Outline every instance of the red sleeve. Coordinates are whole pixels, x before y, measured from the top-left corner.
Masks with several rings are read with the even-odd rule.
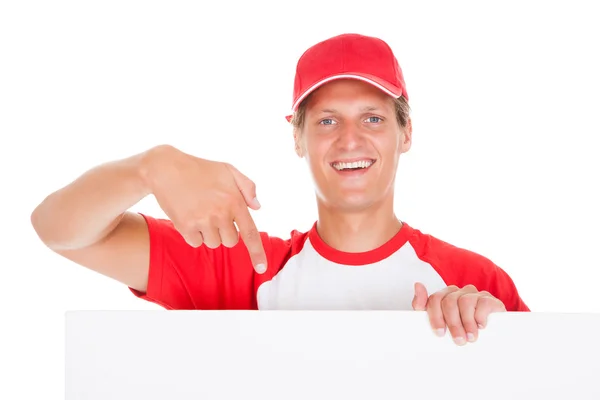
[[[290,248],[289,241],[269,237],[266,233],[261,232],[262,241],[267,255],[268,271],[263,275],[255,274],[245,243],[241,239],[233,249],[222,246],[213,250],[203,245],[197,248],[188,245],[169,220],[155,218],[143,215],[147,223],[150,237],[150,260],[148,284],[146,294],[130,288],[131,292],[137,297],[157,304],[167,309],[191,310],[196,309],[212,310],[225,309],[256,309],[256,289],[260,283],[280,269]]]
[[[459,248],[428,235],[424,235],[415,241],[415,245],[419,258],[429,263],[438,273],[448,286],[455,285],[461,288],[469,284],[473,285],[480,291],[486,291],[498,299],[502,301],[508,311],[531,311],[521,298],[511,277],[501,268],[485,257],[469,250]]]
[[[454,284],[461,287],[472,284],[480,291],[486,291],[502,301],[508,311],[531,311],[521,298],[515,284],[510,276],[501,268],[485,257],[469,251],[462,249],[457,254],[458,258],[454,280]]]

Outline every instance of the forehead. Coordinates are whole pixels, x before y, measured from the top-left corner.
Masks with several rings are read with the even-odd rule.
[[[372,85],[362,81],[354,79],[341,79],[327,83],[315,91],[310,97],[307,103],[307,111],[313,109],[326,107],[330,108],[335,106],[340,107],[350,107],[355,106],[359,108],[372,107],[385,108],[389,108],[393,109],[393,99],[382,91]]]

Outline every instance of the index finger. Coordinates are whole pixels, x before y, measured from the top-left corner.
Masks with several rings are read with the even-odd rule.
[[[267,259],[260,234],[245,204],[239,207],[234,217],[234,221],[238,227],[241,237],[247,248],[253,265],[257,273],[261,274],[265,272],[267,268]]]

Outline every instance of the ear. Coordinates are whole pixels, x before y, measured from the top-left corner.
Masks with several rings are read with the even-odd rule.
[[[295,147],[295,151],[297,155],[301,158],[303,158],[303,147],[301,141],[301,134],[298,129],[294,129],[294,134],[293,132]]]
[[[405,126],[402,130],[401,147],[401,153],[405,153],[406,152],[411,148],[412,142],[412,120],[408,117],[406,128]]]

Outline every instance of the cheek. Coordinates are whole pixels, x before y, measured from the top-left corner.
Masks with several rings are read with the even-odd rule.
[[[389,158],[391,156],[395,156],[401,153],[402,149],[402,137],[401,133],[395,132],[376,137],[374,141],[374,144],[379,151],[384,155]]]
[[[405,134],[403,131],[399,131],[394,135],[390,145],[393,149],[396,154],[399,155],[405,150]]]
[[[326,155],[329,148],[327,142],[323,140],[319,140],[311,137],[306,139],[303,143],[303,147],[305,156],[309,161],[311,165],[317,165],[323,161]]]

